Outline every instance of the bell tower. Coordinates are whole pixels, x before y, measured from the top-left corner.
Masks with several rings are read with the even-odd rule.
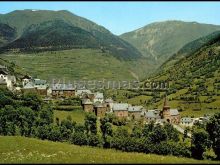
[[[169,123],[170,121],[170,105],[169,107],[167,97],[166,95],[164,102],[164,104],[162,112],[162,118],[168,121]]]

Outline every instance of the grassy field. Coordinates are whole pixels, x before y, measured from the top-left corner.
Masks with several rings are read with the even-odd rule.
[[[69,81],[86,79],[93,80],[100,80],[104,79],[113,80],[132,80],[136,79],[137,74],[139,76],[147,74],[147,70],[149,73],[149,65],[147,65],[147,61],[142,59],[130,61],[121,61],[106,53],[101,53],[101,50],[89,49],[72,49],[74,50],[55,51],[51,51],[39,53],[21,54],[9,53],[1,55],[2,58],[7,60],[12,61],[17,65],[23,68],[23,70],[29,73],[33,76],[51,81],[53,79],[59,79]]]
[[[0,163],[201,163],[220,163],[219,161],[201,160],[197,160],[185,158],[170,156],[161,156],[152,154],[134,153],[129,153],[118,151],[111,149],[105,149],[83,146],[82,147],[65,143],[56,142],[52,142],[44,140],[44,141],[36,139],[23,137],[19,137],[7,136],[4,137],[0,136]]]
[[[84,123],[85,112],[82,110],[66,111],[64,111],[54,110],[54,119],[55,121],[56,117],[58,117],[60,121],[67,118],[68,115],[70,115],[73,121],[77,122],[78,123]]]

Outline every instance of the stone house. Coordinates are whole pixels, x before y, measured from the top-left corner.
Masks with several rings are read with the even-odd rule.
[[[93,108],[93,103],[89,100],[91,99],[84,99],[82,100],[83,110],[86,112],[93,112],[94,106]]]
[[[34,83],[33,82],[29,82],[22,87],[24,88],[21,88],[22,93],[37,93],[37,91],[35,87],[34,88]]]
[[[31,76],[27,75],[26,75],[21,78],[22,84],[23,87],[28,83],[32,81],[32,80]]]
[[[0,79],[0,87],[3,88],[7,88],[7,84],[5,80],[6,79]]]
[[[95,95],[94,96],[92,100],[94,103],[99,102],[103,103],[104,101],[104,97],[103,93],[97,92],[93,94]]]
[[[114,113],[116,117],[121,118],[127,118],[128,116],[128,108],[130,105],[126,103],[114,103],[113,106],[112,111],[113,109],[113,113]]]
[[[193,119],[190,117],[184,117],[180,119],[182,120],[181,121],[180,124],[183,125],[188,126],[192,126],[193,124]]]
[[[96,116],[99,117],[104,117],[107,109],[107,106],[104,104],[99,102],[95,102],[97,103],[94,103],[94,111]]]
[[[111,98],[109,98],[104,101],[106,105],[107,109],[107,112],[113,112],[113,108],[114,102]]]
[[[141,117],[141,113],[144,109],[144,107],[142,106],[129,106],[128,109],[128,116],[132,119],[140,119]]]
[[[16,84],[16,80],[15,76],[9,74],[7,67],[3,66],[0,65],[0,78],[3,86],[5,86],[5,83],[6,83],[7,84],[7,88],[10,90],[12,90],[15,84]],[[4,84],[3,82],[5,82]]]
[[[148,110],[145,114],[145,118],[148,123],[152,121],[156,122],[157,121],[160,119],[161,119],[160,112],[160,110],[156,109],[154,110]]]
[[[89,90],[85,89],[81,89],[79,90],[77,89],[75,93],[75,95],[81,98],[83,98],[83,96],[92,94],[93,93]]]
[[[75,88],[71,85],[73,84],[53,84],[51,89],[52,91],[52,97],[57,98],[63,97],[67,98],[70,97],[74,97],[75,95]]]

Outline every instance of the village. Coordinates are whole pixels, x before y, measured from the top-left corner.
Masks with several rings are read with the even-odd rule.
[[[117,118],[122,119],[122,118],[130,120],[139,120],[141,117],[147,123],[153,121],[156,123],[163,124],[167,122],[179,127],[179,131],[183,133],[184,130],[182,128],[188,127],[192,127],[196,123],[202,123],[208,121],[209,116],[199,117],[200,118],[185,117],[181,117],[178,109],[173,109],[169,106],[167,97],[165,97],[163,107],[162,109],[147,109],[141,105],[132,105],[127,103],[117,102],[111,98],[104,98],[103,93],[98,92],[92,92],[87,89],[77,89],[73,84],[69,84],[55,83],[50,85],[46,80],[35,79],[28,75],[21,77],[21,81],[20,85],[16,80],[16,78],[14,75],[10,75],[8,70],[6,66],[0,66],[0,87],[7,88],[14,92],[18,92],[26,93],[33,92],[38,94],[42,97],[45,102],[52,100],[66,99],[68,98],[77,97],[81,99],[81,104],[85,112],[93,112],[99,118],[104,117],[106,113],[113,113]]]

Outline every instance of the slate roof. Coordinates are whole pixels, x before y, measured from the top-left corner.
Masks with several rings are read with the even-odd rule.
[[[37,86],[37,89],[47,89],[48,86],[46,85],[41,85]]]
[[[173,116],[179,115],[179,113],[177,109],[170,109],[170,115]]]
[[[45,85],[46,84],[46,80],[36,79],[34,79],[34,84],[37,85]]]
[[[146,111],[146,117],[149,118],[157,118],[156,114],[152,111],[148,111],[147,113]]]
[[[113,109],[112,107],[113,111],[117,111],[122,110],[127,111],[129,106],[129,104],[125,103],[114,103],[113,105]]]
[[[103,93],[97,92],[95,93],[94,94],[94,98],[96,99],[100,98],[98,99],[103,99],[104,98]]]
[[[89,100],[91,99],[83,99],[82,102],[82,104],[94,104]]]
[[[63,91],[64,90],[69,90],[67,91],[71,90],[75,90],[75,89],[72,84],[52,84],[52,90],[59,90]]]
[[[106,105],[99,102],[97,102],[93,104],[95,108],[96,107],[106,107]]]
[[[8,75],[8,72],[4,70],[0,70],[0,74],[7,75]]]
[[[30,89],[34,88],[34,86],[33,82],[29,82],[22,88],[25,89]]]
[[[145,114],[146,118],[158,118],[159,120],[160,116],[158,112],[157,111],[157,110],[148,110]]]
[[[114,101],[110,98],[109,98],[104,101],[107,103],[113,103]]]
[[[141,112],[143,108],[143,106],[129,106],[128,108],[128,112]]]
[[[93,93],[89,90],[85,89],[86,90],[78,90],[76,91],[76,95],[80,95],[84,93],[90,94]]]

